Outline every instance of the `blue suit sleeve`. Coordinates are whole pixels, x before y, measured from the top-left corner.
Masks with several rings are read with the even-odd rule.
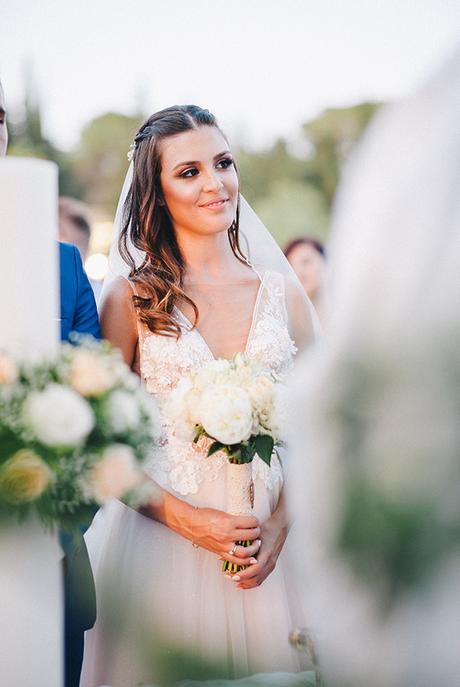
[[[100,330],[97,309],[93,291],[83,267],[81,258],[78,249],[74,247],[74,252],[75,268],[77,283],[77,289],[76,306],[71,329],[82,334],[90,334],[96,338],[100,338]]]

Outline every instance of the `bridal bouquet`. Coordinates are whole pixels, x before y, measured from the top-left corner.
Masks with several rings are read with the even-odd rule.
[[[62,344],[59,355],[52,361],[34,365],[18,364],[9,356],[0,352],[0,514],[14,514],[21,518],[34,511],[46,525],[55,523],[62,527],[72,527],[89,520],[98,506],[113,498],[120,498],[129,503],[141,503],[146,496],[146,487],[143,483],[141,465],[151,447],[159,422],[153,401],[140,386],[138,378],[127,367],[119,354],[106,343],[83,338],[78,346]]]
[[[245,355],[237,353],[232,360],[220,359],[216,360],[181,381],[172,395],[170,411],[173,418],[177,435],[206,447],[208,457],[219,452],[225,453],[232,467],[229,473],[228,509],[231,514],[239,515],[251,513],[254,502],[254,489],[251,463],[256,454],[269,466],[275,446],[280,443],[281,431],[285,423],[282,385],[277,377],[249,360]],[[223,570],[233,573],[242,568],[226,561]],[[251,542],[236,542],[247,547]]]

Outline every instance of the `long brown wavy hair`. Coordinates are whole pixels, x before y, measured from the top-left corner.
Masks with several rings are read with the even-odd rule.
[[[185,262],[178,245],[174,228],[162,197],[160,178],[161,167],[160,142],[167,137],[204,126],[219,127],[213,113],[194,105],[169,107],[153,114],[140,128],[134,140],[133,165],[133,179],[124,204],[122,226],[119,241],[119,252],[130,268],[129,278],[137,285],[138,294],[132,298],[141,321],[145,323],[152,332],[167,336],[180,336],[181,329],[174,315],[174,306],[181,301],[189,302],[194,311],[194,327],[197,323],[199,315],[198,307],[183,289]],[[239,201],[236,216],[228,231],[229,242],[234,255],[243,262],[248,262],[239,243]],[[136,267],[135,261],[129,250],[129,243],[146,254],[142,264]]]

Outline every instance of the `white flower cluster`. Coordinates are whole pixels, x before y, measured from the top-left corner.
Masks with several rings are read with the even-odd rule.
[[[172,395],[169,409],[175,423],[176,434],[190,441],[202,430],[210,438],[226,446],[230,446],[246,442],[252,437],[263,435],[271,436],[275,443],[279,441],[284,421],[283,417],[285,405],[280,382],[271,374],[252,363],[242,354],[236,354],[231,361],[220,359],[214,361],[180,382]]]
[[[0,353],[0,390],[3,399],[0,409],[0,437],[6,436],[12,449],[0,457],[0,506],[30,504],[47,494],[52,502],[51,513],[66,515],[67,504],[73,503],[72,514],[78,517],[78,508],[92,503],[101,504],[112,498],[120,498],[130,494],[135,500],[137,491],[144,491],[141,463],[151,449],[160,426],[159,413],[154,401],[140,385],[139,379],[126,366],[119,353],[111,349],[107,343],[88,340],[77,346],[63,345],[56,361],[30,367],[18,365],[4,353]]]

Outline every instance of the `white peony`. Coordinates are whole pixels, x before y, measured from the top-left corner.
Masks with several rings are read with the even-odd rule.
[[[254,408],[258,412],[262,413],[270,410],[273,402],[275,390],[273,382],[266,376],[258,376],[260,377],[253,378],[246,388]]]
[[[213,385],[205,390],[200,401],[198,411],[199,419],[205,430],[211,437],[224,444],[237,444],[250,438],[252,427],[252,406],[248,394],[241,388],[229,385]]]
[[[119,374],[112,367],[109,359],[100,355],[97,351],[76,348],[73,354],[70,365],[69,380],[72,387],[82,395],[89,397],[100,396],[109,390],[117,383]]]
[[[135,396],[131,393],[121,390],[115,390],[110,395],[107,402],[106,410],[108,423],[115,433],[123,433],[134,429],[139,425],[141,417],[139,404]]]
[[[142,474],[137,465],[133,451],[130,447],[120,444],[113,444],[104,451],[101,459],[93,468],[89,480],[89,484],[93,498],[97,503],[102,504],[114,498],[119,498],[139,485],[142,478]]]
[[[51,383],[42,391],[35,391],[30,393],[24,404],[23,411],[23,419],[26,426],[41,443],[51,446],[74,446],[84,441],[94,427],[95,421],[94,413],[88,403],[75,391],[59,384]]]
[[[208,365],[200,369],[193,377],[193,385],[196,390],[202,392],[209,386],[216,383],[220,383],[221,384],[226,382],[231,368],[231,364],[228,360],[222,359],[218,359],[213,361]]]
[[[17,379],[18,375],[18,371],[15,363],[12,358],[5,353],[0,350],[0,385],[10,385],[15,383]]]

